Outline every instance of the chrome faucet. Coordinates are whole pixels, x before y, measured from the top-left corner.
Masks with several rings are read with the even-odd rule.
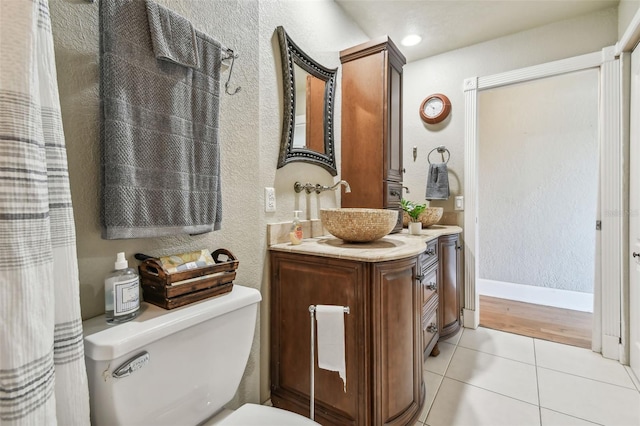
[[[317,195],[324,191],[335,190],[341,185],[345,185],[345,193],[350,193],[351,189],[347,181],[341,180],[331,187],[318,184],[314,185],[310,183],[303,184],[299,182],[295,182],[294,186],[294,190],[297,194],[304,190],[308,195],[315,191]]]
[[[316,193],[319,194],[324,191],[333,190],[335,190],[341,185],[345,186],[345,193],[350,193],[351,191],[350,185],[349,185],[347,181],[343,180],[341,180],[337,182],[337,183],[330,187],[329,186],[325,186],[318,184],[316,185],[315,190]]]

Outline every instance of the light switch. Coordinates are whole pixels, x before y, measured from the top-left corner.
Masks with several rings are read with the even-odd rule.
[[[265,212],[275,212],[276,210],[276,203],[275,188],[271,187],[265,187]]]
[[[464,210],[464,197],[462,196],[455,196],[454,203],[454,209],[457,210]]]

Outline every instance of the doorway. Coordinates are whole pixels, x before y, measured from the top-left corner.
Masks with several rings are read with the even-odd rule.
[[[597,204],[597,219],[603,226],[596,236],[595,263],[589,270],[595,269],[593,289],[594,323],[592,338],[592,350],[600,352],[607,358],[620,359],[621,349],[621,302],[624,273],[620,268],[627,246],[623,241],[625,222],[622,213],[624,209],[624,171],[620,166],[623,162],[625,144],[620,134],[621,101],[620,96],[620,64],[615,55],[615,47],[611,46],[598,52],[485,77],[472,77],[464,81],[465,105],[465,170],[464,181],[466,208],[464,220],[465,258],[465,287],[463,317],[465,327],[476,328],[480,322],[480,308],[478,288],[482,259],[489,254],[479,249],[478,194],[481,185],[478,172],[479,145],[478,100],[479,91],[585,70],[594,69],[598,71],[599,90],[598,97],[598,164],[599,168],[598,181],[599,198]]]
[[[593,68],[504,86],[482,91],[478,95],[478,251],[482,254],[477,277],[480,299],[481,325],[527,335],[591,348],[591,314],[593,310],[593,300],[598,182],[598,99],[599,77],[597,69]]]

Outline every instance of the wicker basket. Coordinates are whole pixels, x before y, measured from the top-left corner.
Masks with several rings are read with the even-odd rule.
[[[143,300],[167,309],[171,309],[211,297],[231,292],[239,262],[231,252],[225,249],[218,249],[211,254],[216,264],[203,267],[175,273],[168,273],[157,258],[146,257],[139,266],[140,280],[143,292]]]

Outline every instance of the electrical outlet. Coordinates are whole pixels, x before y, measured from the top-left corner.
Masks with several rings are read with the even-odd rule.
[[[265,212],[275,212],[276,210],[276,201],[275,188],[271,187],[265,187]]]
[[[464,197],[462,196],[455,196],[454,203],[454,209],[459,211],[464,210]]]

